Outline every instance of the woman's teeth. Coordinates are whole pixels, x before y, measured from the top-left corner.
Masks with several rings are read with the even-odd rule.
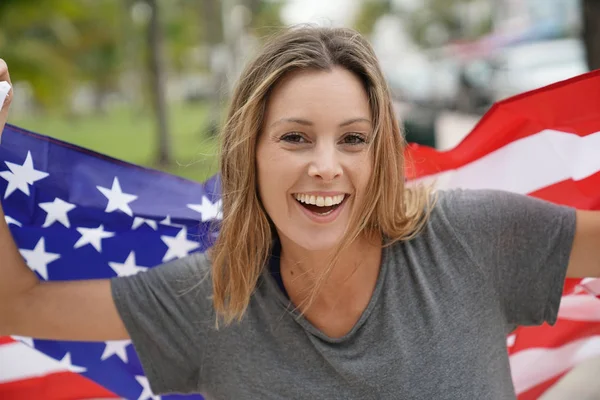
[[[295,194],[294,196],[296,200],[302,203],[311,205],[315,205],[319,207],[325,207],[339,205],[343,201],[345,196],[344,194],[333,196],[318,196],[303,194]]]

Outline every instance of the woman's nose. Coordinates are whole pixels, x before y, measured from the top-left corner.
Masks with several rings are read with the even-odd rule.
[[[308,172],[311,177],[317,177],[327,181],[332,180],[342,175],[343,171],[338,158],[338,153],[333,145],[322,145],[316,147],[313,155],[313,159],[310,164]]]

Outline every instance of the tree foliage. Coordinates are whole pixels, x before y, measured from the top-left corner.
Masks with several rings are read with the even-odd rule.
[[[282,28],[283,24],[281,18],[281,10],[285,3],[283,0],[246,0],[247,5],[251,13],[250,29],[251,33],[255,35],[260,40],[271,35]]]
[[[13,81],[25,81],[29,82],[36,98],[42,106],[48,107],[53,104],[58,104],[65,100],[72,84],[72,77],[77,67],[69,59],[69,49],[78,38],[77,32],[74,31],[71,21],[80,15],[74,4],[67,0],[57,0],[51,3],[28,0],[2,0],[0,6],[0,55],[10,66]]]
[[[159,139],[158,159],[163,163],[169,163],[169,131],[166,101],[166,87],[167,77],[193,76],[198,73],[213,74],[218,86],[219,75],[210,64],[216,49],[227,48],[225,29],[230,21],[219,0],[0,0],[0,55],[9,65],[13,82],[28,85],[31,90],[31,98],[20,91],[33,104],[28,104],[27,111],[57,111],[70,116],[81,109],[103,112],[109,98],[127,99],[138,110],[147,110],[157,116],[156,122]],[[250,15],[244,28],[245,33],[261,38],[281,26],[280,13],[284,0],[232,0],[227,4],[245,6]],[[86,107],[81,107],[76,93],[86,93]]]
[[[354,28],[363,34],[368,35],[372,33],[375,24],[380,17],[391,12],[391,5],[389,0],[366,0],[361,2],[359,10],[353,24]]]

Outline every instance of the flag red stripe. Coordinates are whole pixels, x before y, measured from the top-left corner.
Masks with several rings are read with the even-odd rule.
[[[9,336],[0,336],[0,346],[6,344],[16,342]]]
[[[600,171],[584,179],[576,181],[572,179],[567,180],[530,193],[528,195],[557,203],[575,207],[580,209],[595,210],[600,210],[600,197],[598,193],[600,186]]]
[[[0,399],[23,400],[39,399],[50,400],[72,400],[108,398],[119,398],[115,394],[85,377],[76,373],[66,372],[61,372],[47,375],[43,377],[22,380],[0,384]]]
[[[589,337],[595,335],[600,335],[600,324],[598,323],[567,320],[559,319],[556,324],[552,327],[546,324],[535,326],[527,327],[517,331],[514,345],[510,348],[509,352],[513,354],[523,350],[534,348],[559,348],[565,343]]]

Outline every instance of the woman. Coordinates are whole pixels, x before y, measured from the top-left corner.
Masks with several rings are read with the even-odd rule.
[[[600,218],[597,212],[580,211],[527,197],[503,192],[452,190],[431,195],[425,188],[404,186],[404,143],[386,85],[371,46],[357,33],[347,29],[299,28],[286,31],[271,41],[246,69],[233,96],[228,122],[222,133],[223,222],[217,243],[207,254],[195,254],[133,276],[94,281],[42,283],[24,264],[4,223],[0,227],[0,333],[64,340],[104,341],[131,338],[155,394],[200,392],[212,399],[287,398],[328,399],[428,399],[515,398],[506,349],[506,333],[515,326],[555,322],[565,277],[600,276]],[[5,65],[1,65],[0,80],[9,78]],[[7,115],[6,106],[0,117],[3,126]]]

